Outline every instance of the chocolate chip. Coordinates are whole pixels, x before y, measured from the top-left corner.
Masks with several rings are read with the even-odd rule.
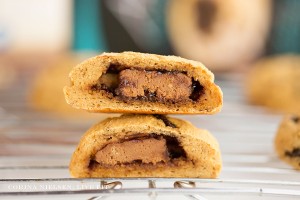
[[[192,92],[189,98],[193,100],[193,101],[197,101],[203,93],[203,91],[204,87],[198,82],[200,81],[195,81],[193,78],[192,83]]]
[[[89,169],[93,169],[95,167],[99,164],[94,158],[92,158],[89,163],[88,167]]]
[[[300,148],[295,148],[291,151],[285,151],[285,155],[292,158],[293,157],[300,157]]]
[[[295,116],[293,116],[292,119],[295,123],[298,123],[300,119],[299,117]]]
[[[147,100],[153,102],[157,101],[156,93],[155,92],[153,93],[148,90],[144,90],[144,96],[146,99]]]
[[[110,64],[109,68],[107,69],[106,73],[117,74],[122,70],[122,66],[117,64]]]
[[[91,90],[95,91],[99,91],[102,90],[108,93],[110,93],[114,95],[112,96],[116,96],[115,89],[111,87],[106,86],[108,85],[102,84],[98,84],[91,86]]]
[[[176,137],[166,136],[168,135],[163,135],[163,137],[166,141],[167,149],[168,149],[169,157],[170,159],[181,158],[179,157],[186,158],[187,158],[186,153],[182,146],[180,144],[177,138]]]
[[[92,85],[91,88],[91,90],[96,91],[102,90],[101,89],[101,85],[95,84],[97,85]]]
[[[138,164],[138,165],[141,165],[143,163],[142,160],[139,159],[134,160],[130,164]],[[128,164],[129,164],[129,163]]]
[[[163,121],[165,125],[165,126],[169,126],[173,128],[177,128],[177,126],[167,119],[168,118],[164,115],[155,114],[154,116],[153,114],[154,117],[158,119]]]
[[[166,144],[168,151],[169,157],[170,159],[179,158],[187,158],[186,152],[180,144],[179,140],[175,137],[174,137],[167,135],[160,135],[153,133],[152,132],[151,137],[158,139],[162,137],[163,138],[166,140]],[[162,116],[164,115],[159,115]]]
[[[204,32],[207,33],[211,32],[212,28],[213,25],[216,18],[217,12],[217,6],[215,2],[211,0],[198,0],[196,7],[197,20],[199,28]]]

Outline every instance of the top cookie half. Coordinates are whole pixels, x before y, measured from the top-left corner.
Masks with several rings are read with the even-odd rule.
[[[149,114],[212,114],[220,111],[222,104],[222,92],[218,86],[214,83],[214,75],[201,63],[174,56],[165,56],[132,52],[124,52],[122,53],[105,53],[87,60],[74,67],[70,73],[71,86],[64,87],[64,92],[67,103],[78,109],[83,109],[92,112],[142,113]]]

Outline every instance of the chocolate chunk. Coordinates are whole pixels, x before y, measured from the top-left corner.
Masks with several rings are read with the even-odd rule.
[[[197,101],[203,93],[204,88],[203,87],[198,81],[192,80],[192,92],[190,96],[188,97],[194,101]]]
[[[215,2],[211,0],[199,0],[196,5],[196,11],[195,11],[197,15],[197,20],[199,28],[205,33],[210,33],[212,29],[214,22],[216,19],[217,14],[218,10],[217,7],[216,2]]]
[[[156,95],[157,97],[156,92],[150,92],[150,91],[146,89],[145,91],[144,89],[144,96],[140,96],[139,99],[145,98],[142,100],[146,100],[151,101],[153,102],[156,101]]]
[[[170,159],[183,158],[187,158],[186,153],[180,144],[177,138],[165,135],[164,138],[165,138],[167,143],[166,143]]]
[[[177,128],[177,126],[170,121],[168,119],[165,115],[160,115],[156,114],[152,116],[156,117],[158,119],[163,121],[165,125],[165,126],[169,126],[173,128]]]
[[[300,119],[299,117],[295,116],[293,116],[292,119],[295,123],[298,123]]]
[[[107,70],[106,73],[117,74],[121,71],[125,69],[126,69],[126,67],[121,65],[115,64],[111,64]]]
[[[92,169],[99,164],[98,162],[93,159],[91,159],[88,166],[89,169]]]
[[[291,151],[285,151],[285,155],[292,158],[295,157],[300,157],[300,148],[295,148]]]

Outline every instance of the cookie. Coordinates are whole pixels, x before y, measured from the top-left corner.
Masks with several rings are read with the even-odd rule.
[[[70,74],[71,86],[66,86],[64,90],[66,101],[75,108],[87,110],[91,112],[110,112],[156,114],[166,114],[170,113],[177,114],[212,114],[220,111],[222,104],[222,93],[220,89],[214,82],[214,75],[201,63],[184,59],[176,56],[165,56],[132,52],[124,52],[122,53],[105,53],[87,60],[73,68]]]
[[[85,59],[88,56],[85,54],[69,54],[59,58],[50,65],[44,69],[37,73],[31,84],[31,87],[28,94],[28,101],[30,106],[35,109],[46,113],[50,113],[54,114],[68,118],[89,118],[96,116],[89,114],[85,111],[79,110],[73,108],[65,102],[63,91],[64,86],[69,83],[68,75],[73,66]]]
[[[14,68],[4,61],[0,60],[0,89],[6,89],[10,87],[15,83],[17,78],[17,74],[15,68]]]
[[[212,70],[227,70],[241,67],[256,59],[261,54],[264,49],[270,26],[272,5],[270,0],[254,0],[250,1],[230,0],[225,1],[221,0],[169,0],[167,10],[167,28],[172,46],[177,54],[186,58],[201,61]]]
[[[80,142],[71,159],[69,168],[72,177],[167,177],[204,178],[215,178],[219,175],[222,165],[220,152],[218,144],[216,140],[208,131],[196,128],[191,123],[162,115],[146,115],[126,114],[119,117],[109,118],[91,127],[82,137]]]
[[[277,153],[280,158],[295,168],[295,169],[300,170],[300,115],[294,116],[286,116],[281,123],[277,132],[275,139],[275,148]]]
[[[246,84],[246,91],[247,97],[250,103],[266,106],[274,110],[281,111],[286,113],[299,114],[300,112],[300,81],[299,83],[300,75],[300,57],[295,55],[282,55],[280,56],[276,56],[265,58],[257,62],[253,67],[248,74]]]

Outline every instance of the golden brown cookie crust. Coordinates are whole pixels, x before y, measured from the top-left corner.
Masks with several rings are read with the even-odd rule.
[[[71,86],[66,86],[64,90],[66,101],[75,108],[87,110],[91,112],[111,112],[155,114],[212,114],[220,111],[223,102],[222,92],[218,86],[214,84],[214,75],[202,64],[198,62],[189,60],[174,56],[165,56],[133,52],[124,52],[122,53],[105,53],[87,60],[73,68],[70,74]],[[188,76],[194,78],[195,81],[199,81],[204,88],[204,92],[196,102],[189,102],[182,104],[167,104],[155,102],[139,101],[132,101],[129,103],[113,98],[108,98],[104,91],[95,91],[91,90],[91,86],[96,85],[100,76],[113,64],[132,67],[133,65],[135,69],[154,70],[160,70],[186,72]]]
[[[185,121],[173,118],[167,117],[168,120],[176,126],[176,128],[167,125],[161,120],[152,115],[141,115],[127,114],[120,117],[109,118],[93,126],[83,135],[79,144],[72,157],[69,168],[70,172],[73,177],[171,177],[200,178],[215,178],[219,175],[222,165],[221,157],[218,144],[216,140],[208,131],[199,129],[195,127],[190,123]],[[106,167],[99,165],[92,170],[89,167],[91,159],[101,148],[109,143],[117,142],[121,139],[135,135],[136,133],[153,134],[153,133],[176,137],[186,153],[186,160],[182,159],[178,159],[171,164],[143,165],[137,164],[133,164],[125,166],[119,165],[111,167]]]
[[[299,156],[293,155],[291,154],[295,154],[299,151],[300,153],[300,116],[293,116],[287,115],[289,116],[285,116],[280,125],[275,138],[275,148],[278,156],[283,160],[292,166],[296,169],[300,170],[300,154],[299,152]]]
[[[222,70],[237,69],[242,67],[246,64],[250,63],[260,56],[265,46],[265,42],[268,36],[271,21],[272,1],[268,0],[257,0],[247,1],[229,0],[225,1],[219,0],[190,0],[186,1],[182,0],[169,0],[166,9],[166,27],[168,31],[170,41],[175,52],[179,55],[189,59],[198,60],[205,63],[212,70]]]

